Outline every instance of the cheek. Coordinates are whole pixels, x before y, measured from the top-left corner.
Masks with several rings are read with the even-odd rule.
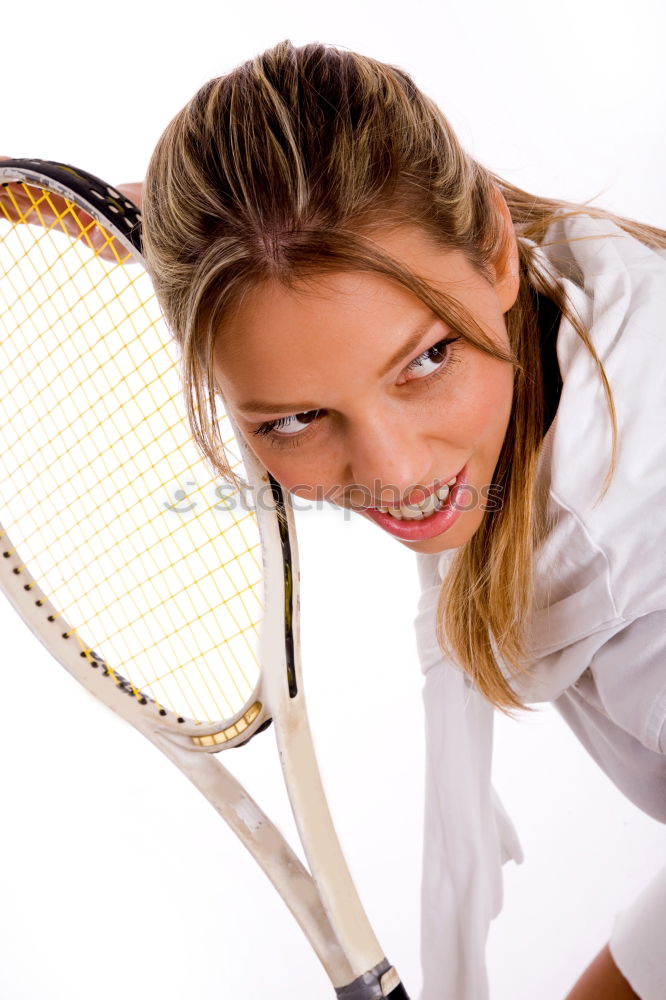
[[[278,482],[289,492],[305,499],[314,500],[320,497],[334,485],[334,475],[323,454],[312,449],[312,446],[303,446],[303,454],[298,446],[277,448],[266,442],[251,440],[249,444],[256,457],[272,476]]]
[[[512,405],[514,373],[511,365],[486,356],[479,360],[475,376],[471,381],[461,405],[461,424],[472,441],[495,443],[498,438],[503,439],[509,419]]]

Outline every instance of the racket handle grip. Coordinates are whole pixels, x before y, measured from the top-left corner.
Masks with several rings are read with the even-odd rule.
[[[387,1000],[409,1000],[409,997],[402,983],[399,983],[387,996]]]
[[[345,986],[336,989],[336,1000],[376,1000],[380,997],[390,1000],[410,1000],[395,968],[384,958],[380,964],[375,967]],[[388,993],[383,992],[388,989]]]

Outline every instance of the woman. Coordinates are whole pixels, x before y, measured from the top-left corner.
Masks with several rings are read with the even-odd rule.
[[[552,699],[597,762],[637,805],[666,822],[666,568],[663,551],[666,486],[664,435],[666,337],[661,316],[666,290],[666,232],[595,209],[534,197],[489,172],[463,151],[442,114],[402,70],[318,43],[296,48],[287,40],[201,89],[169,125],[154,151],[144,187],[145,248],[158,296],[182,351],[183,374],[192,431],[203,454],[222,475],[226,469],[215,417],[218,392],[260,460],[286,488],[309,499],[320,495],[357,511],[416,553],[423,589],[416,627],[425,680],[428,767],[423,892],[424,1000],[482,1000],[488,994],[483,952],[489,921],[501,907],[501,861],[521,856],[515,833],[489,783],[493,709],[507,712]],[[616,922],[612,938],[569,994],[569,999],[666,996],[666,971],[657,942],[666,919],[664,876]]]

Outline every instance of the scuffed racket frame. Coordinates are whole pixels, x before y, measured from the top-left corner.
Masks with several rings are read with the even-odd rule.
[[[322,786],[305,707],[300,665],[298,623],[298,580],[294,517],[289,498],[258,462],[238,432],[237,437],[253,492],[261,488],[262,504],[256,507],[264,564],[264,616],[261,639],[262,675],[250,703],[220,726],[191,723],[155,702],[130,684],[92,651],[82,651],[70,640],[68,624],[30,576],[11,540],[0,524],[0,586],[16,610],[55,658],[87,689],[146,736],[198,787],[245,845],[281,895],[321,961],[341,1000],[375,1000],[379,997],[408,1000],[397,973],[384,956],[365,913],[341,851]],[[0,185],[23,182],[52,191],[75,203],[115,237],[144,268],[140,242],[141,215],[134,204],[94,176],[66,165],[37,160],[12,160],[0,162]],[[272,718],[287,791],[310,870],[316,873],[316,883],[273,823],[213,753],[243,743],[268,725]]]

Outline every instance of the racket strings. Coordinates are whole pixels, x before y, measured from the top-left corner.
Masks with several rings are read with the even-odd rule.
[[[12,185],[0,199],[0,309],[0,431],[4,444],[1,460],[0,519],[27,568],[88,654],[95,649],[116,681],[187,718],[205,722],[229,719],[250,704],[258,678],[258,635],[262,614],[263,574],[257,521],[244,495],[225,486],[224,501],[190,440],[180,393],[176,360],[146,273],[131,258],[122,244],[70,201],[34,187]],[[220,429],[230,455],[239,450],[230,422],[223,416]],[[244,481],[244,469],[237,458],[231,468]],[[193,500],[182,484],[199,487]]]
[[[5,198],[0,204],[0,212],[11,222],[23,225],[36,225],[46,232],[53,229],[59,229],[66,235],[83,242],[94,252],[114,259],[119,264],[126,263],[131,256],[125,245],[116,240],[110,231],[98,223],[86,212],[67,199],[47,189],[20,184],[5,187]]]
[[[182,427],[182,420],[178,418],[176,422],[168,427],[165,423],[160,440],[160,449],[163,458],[167,459],[182,448],[181,442],[174,437],[172,451],[165,450],[165,438],[166,432]],[[164,371],[156,371],[154,379],[150,379],[143,376],[140,381],[139,389],[150,393],[153,387],[163,382]],[[114,410],[106,409],[106,416],[108,423],[104,426],[114,426],[114,422],[117,418],[119,413],[127,404],[127,399]],[[127,377],[124,373],[120,372],[118,382],[110,385],[112,398],[116,399],[120,387]],[[38,458],[45,444],[40,442],[34,454],[26,454],[25,458],[26,464],[32,464],[34,460]],[[113,482],[113,475],[118,470],[107,465],[105,469],[105,475],[109,482]],[[61,405],[58,400],[55,407],[44,412],[44,419],[54,416],[59,416],[52,411]],[[99,425],[95,424],[90,430],[86,431],[84,435],[78,434],[78,440],[82,442],[85,436],[92,434]],[[56,443],[54,438],[46,440],[46,447],[52,447]],[[170,398],[169,402],[173,403],[178,398],[178,392]],[[154,364],[156,356],[152,355],[146,362]],[[63,430],[59,434],[72,430],[71,424]],[[40,480],[40,471],[36,471],[34,479]],[[77,417],[82,420],[86,411],[82,411]],[[109,357],[107,361],[107,372],[109,362],[118,360]],[[32,483],[28,481],[23,485],[24,490]],[[88,400],[92,412],[94,401]],[[94,323],[94,316],[90,313],[89,320]],[[155,399],[153,397],[152,404],[157,412]],[[56,535],[51,541],[57,542],[60,540]],[[119,463],[123,461],[124,456],[118,456]],[[104,406],[106,402],[100,401],[99,405]],[[81,391],[86,392],[86,388],[84,384]],[[91,514],[95,513],[95,507],[92,507]],[[39,364],[39,359],[35,358],[35,364]],[[146,525],[136,525],[137,529]],[[33,552],[33,556],[43,554]],[[136,333],[141,334],[142,330],[140,328]],[[9,395],[12,389],[7,389]],[[31,513],[28,508],[26,514]]]

